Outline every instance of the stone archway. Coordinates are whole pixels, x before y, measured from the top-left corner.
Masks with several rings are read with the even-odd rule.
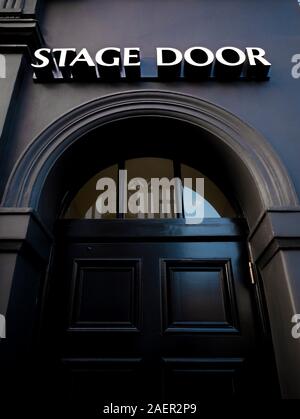
[[[94,100],[71,111],[56,121],[38,136],[24,153],[16,165],[7,185],[2,204],[6,207],[29,207],[38,210],[40,200],[49,173],[69,147],[82,136],[103,125],[117,120],[140,116],[156,116],[173,118],[199,127],[211,134],[218,142],[216,148],[220,154],[230,155],[231,161],[231,177],[237,176],[240,184],[236,188],[236,193],[240,195],[240,201],[251,227],[267,208],[278,207],[297,206],[298,200],[292,182],[280,161],[265,139],[255,130],[227,111],[210,103],[185,95],[162,91],[135,91],[113,95]],[[245,185],[253,194],[245,192]]]

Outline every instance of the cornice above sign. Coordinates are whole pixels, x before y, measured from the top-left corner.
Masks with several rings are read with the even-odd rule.
[[[266,58],[264,49],[257,47],[247,47],[243,50],[232,46],[223,47],[214,52],[207,48],[200,46],[195,46],[183,51],[176,48],[166,47],[156,47],[156,58],[141,58],[141,50],[137,47],[120,48],[112,47],[99,49],[96,54],[91,54],[85,47],[79,51],[74,48],[41,48],[34,52],[35,61],[32,65],[34,72],[34,79],[40,82],[63,81],[69,82],[76,81],[95,82],[93,81],[144,80],[160,79],[166,81],[186,79],[196,81],[220,79],[218,80],[268,80],[271,64]]]

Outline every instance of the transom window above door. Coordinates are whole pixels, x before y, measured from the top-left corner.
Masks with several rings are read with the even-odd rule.
[[[231,218],[238,217],[237,213],[228,199],[218,186],[210,179],[199,171],[185,164],[169,159],[148,157],[128,159],[124,162],[112,165],[100,171],[84,184],[75,196],[64,214],[64,218],[71,219],[112,219],[116,218],[135,219],[170,219],[183,217],[187,219],[193,216],[193,211],[201,201],[204,218],[217,218],[224,217]],[[166,194],[161,183],[156,183],[163,179],[170,182],[170,194]],[[197,179],[203,179],[204,190],[199,191]],[[130,202],[134,202],[135,211],[130,211]],[[142,199],[145,210],[139,211]],[[107,194],[110,189],[114,192],[112,196]],[[140,193],[143,187],[143,194]],[[157,202],[153,203],[156,197]],[[113,201],[109,204],[108,200]]]

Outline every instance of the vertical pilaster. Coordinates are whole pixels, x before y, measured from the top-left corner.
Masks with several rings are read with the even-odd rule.
[[[300,210],[271,210],[266,212],[258,225],[250,237],[252,252],[261,273],[268,310],[274,348],[282,395],[283,398],[300,398],[300,338],[292,337],[292,328],[295,324],[291,321],[294,314],[300,314]]]

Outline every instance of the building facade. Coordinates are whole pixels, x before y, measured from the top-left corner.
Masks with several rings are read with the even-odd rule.
[[[6,337],[0,340],[0,363],[8,394],[23,394],[34,403],[34,399],[46,400],[51,392],[54,401],[63,400],[80,407],[114,400],[199,400],[215,397],[237,399],[241,397],[287,399],[300,399],[300,342],[297,331],[298,312],[300,317],[300,169],[299,112],[300,8],[297,0],[236,1],[166,0],[2,1],[0,6],[0,313],[6,324]],[[213,213],[198,224],[187,224],[185,216],[131,218],[120,211],[111,217],[95,217],[97,195],[96,182],[100,175],[113,178],[120,185],[118,170],[127,170],[129,176],[179,178],[203,175],[207,192],[205,201]],[[229,66],[217,60],[209,66],[198,65],[204,49],[189,56],[197,64],[189,66],[184,51],[201,46],[216,55],[221,48],[230,47],[243,51],[247,48],[262,48],[271,67],[259,62],[230,65],[244,54],[236,51],[223,55]],[[183,54],[175,66],[159,66],[155,62],[157,48],[174,48]],[[132,48],[132,66],[111,65],[122,56],[124,65],[125,48]],[[66,56],[66,67],[58,68],[59,60],[56,49],[77,49]],[[36,68],[41,62],[34,53],[41,48],[47,48],[48,66]],[[78,57],[75,67],[69,66],[83,48],[96,64],[87,64],[87,55]],[[25,391],[28,375],[34,377],[35,393]],[[98,50],[110,49],[102,55],[104,66],[95,59]],[[166,63],[175,58],[165,53]]]

